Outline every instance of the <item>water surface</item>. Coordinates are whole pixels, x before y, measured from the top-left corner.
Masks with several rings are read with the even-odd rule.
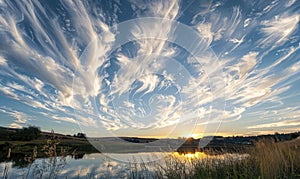
[[[226,160],[226,157],[237,158],[243,158],[243,155],[237,154],[228,154],[216,156],[210,156],[200,152],[184,154],[182,154],[175,152],[171,153],[153,152],[143,153],[125,153],[120,154],[116,153],[110,153],[104,154],[100,153],[86,154],[81,158],[75,158],[71,156],[54,158],[41,158],[37,159],[31,164],[25,167],[14,166],[14,162],[2,162],[0,165],[1,176],[7,169],[9,178],[23,178],[25,177],[30,178],[35,177],[39,178],[39,176],[47,177],[68,178],[113,178],[128,177],[132,171],[140,170],[138,172],[144,172],[149,174],[155,170],[159,165],[163,166],[169,158],[167,157],[175,157],[184,160],[188,160],[208,158],[218,158],[222,160]]]

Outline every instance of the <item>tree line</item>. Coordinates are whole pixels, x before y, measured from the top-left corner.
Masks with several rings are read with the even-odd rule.
[[[10,135],[10,139],[12,140],[29,141],[36,139],[38,139],[41,135],[41,131],[39,127],[31,126],[27,127],[25,127],[21,129],[16,130],[16,132]]]

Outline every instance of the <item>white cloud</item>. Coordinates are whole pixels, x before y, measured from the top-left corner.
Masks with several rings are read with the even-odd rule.
[[[233,36],[236,31],[237,31],[241,24],[243,24],[242,19],[241,9],[238,7],[233,7],[232,11],[231,16],[230,18],[224,17],[226,18],[221,18],[221,20],[225,20],[220,24],[224,26],[222,28],[224,33],[224,37],[225,37],[229,38]]]
[[[19,100],[19,99],[18,95],[14,92],[14,90],[8,87],[4,86],[0,84],[0,91],[3,93],[7,96],[8,96],[13,99]]]
[[[0,66],[6,66],[7,64],[7,63],[6,59],[0,56]]]
[[[297,3],[297,0],[289,0],[287,1],[285,6],[288,7],[289,7],[295,4],[296,1]]]
[[[211,30],[211,25],[212,27],[211,23],[202,23],[200,24],[199,24],[196,26],[201,36],[202,37],[206,39],[207,39],[208,42],[207,43],[209,46],[213,40],[214,34]]]
[[[251,18],[247,18],[246,20],[245,18],[244,24],[244,28],[248,26],[251,22]]]
[[[156,87],[159,81],[159,77],[158,79],[157,75],[147,75],[145,76],[144,76],[140,78],[139,77],[139,81],[143,83],[143,85],[139,88],[137,89],[136,93],[143,92],[141,91],[148,90],[143,93],[146,94],[147,94],[153,91]]]
[[[5,107],[1,107],[0,110],[0,112],[5,113],[11,116],[12,118],[13,116],[14,122],[14,123],[21,124],[26,124],[28,120],[31,120],[29,116],[29,115],[26,114],[26,113],[19,111],[14,110],[10,108]]]
[[[58,121],[63,121],[77,124],[77,122],[74,118],[62,116],[50,116],[48,117],[54,119]]]
[[[16,123],[11,123],[9,127],[12,128],[22,128],[22,126]]]
[[[1,81],[0,90],[3,95],[44,112],[45,117],[58,121],[64,121],[89,126],[103,125],[107,130],[116,130],[129,127],[137,128],[162,127],[174,124],[182,117],[187,120],[197,117],[208,118],[211,114],[217,123],[222,119],[229,121],[239,120],[249,108],[272,101],[277,104],[281,102],[279,96],[291,89],[291,85],[286,80],[300,70],[300,63],[288,64],[288,60],[298,51],[300,47],[290,47],[285,55],[271,57],[271,64],[264,68],[260,66],[261,60],[268,57],[269,47],[278,47],[286,42],[298,27],[300,16],[295,14],[282,13],[258,25],[259,17],[252,17],[244,16],[242,7],[233,7],[225,12],[219,10],[220,2],[204,12],[196,12],[192,22],[200,34],[206,41],[195,45],[207,50],[212,44],[217,45],[216,54],[198,54],[187,60],[188,65],[193,67],[194,76],[187,69],[185,74],[178,74],[172,69],[179,70],[183,66],[180,61],[177,66],[172,63],[167,63],[168,59],[178,56],[179,50],[166,41],[176,39],[175,29],[170,20],[177,20],[181,14],[180,1],[150,1],[146,6],[144,1],[131,1],[136,17],[160,17],[162,21],[153,21],[137,20],[135,24],[127,29],[135,39],[136,51],[136,57],[126,56],[121,49],[116,50],[116,61],[120,68],[110,75],[107,69],[111,64],[107,56],[120,30],[112,28],[108,25],[115,25],[118,19],[116,11],[110,16],[84,2],[67,0],[61,2],[64,8],[70,16],[66,15],[63,23],[56,17],[47,12],[39,1],[31,2],[16,2],[15,6],[1,1],[1,6],[6,6],[6,12],[0,15],[0,30],[3,37],[1,44],[6,45],[5,54],[1,54],[0,60],[1,70],[0,75],[9,78],[11,82]],[[144,97],[162,89],[168,85],[170,88],[179,85],[175,91],[180,95],[154,96],[149,100],[150,104],[143,105]],[[260,27],[264,39],[259,39],[253,44],[265,49],[261,52],[257,52],[257,47],[252,47],[248,35]],[[273,15],[272,9],[279,4],[275,2],[262,8],[267,18]],[[15,119],[16,124],[26,123],[26,118],[20,113],[10,113]],[[29,26],[34,27],[29,34],[21,25],[26,17]],[[134,87],[135,96],[141,95],[140,99],[128,100]],[[225,100],[234,107],[223,110]],[[288,65],[284,70],[275,70],[284,63]],[[292,0],[284,4],[290,6],[296,2]],[[291,117],[287,112],[280,117]],[[185,76],[181,80],[176,79],[179,75]],[[167,80],[161,81],[159,74]],[[76,111],[77,116],[73,116],[72,110]],[[279,126],[286,123],[272,123]],[[133,85],[137,83],[141,85],[137,87]],[[222,59],[227,54],[228,59]],[[61,115],[68,112],[68,116]],[[200,121],[204,124],[209,121]],[[42,21],[47,18],[47,23]]]
[[[134,108],[135,105],[133,105],[135,104],[128,101],[124,101],[124,105],[128,108]]]
[[[263,124],[256,125],[248,127],[249,129],[262,128],[277,128],[281,127],[296,126],[300,126],[300,121],[298,120],[294,120],[290,121],[283,121],[271,123]]]
[[[27,116],[22,113],[18,112],[17,112],[13,114],[13,116],[16,120],[15,121],[20,124],[20,123],[23,124],[24,124],[28,121],[24,118]]]
[[[300,61],[298,62],[297,62],[291,66],[290,66],[288,70],[289,70],[290,73],[299,72],[300,66]]]
[[[137,16],[142,17],[158,17],[170,19],[175,19],[179,12],[179,1],[177,0],[171,1],[173,0],[164,0],[166,1],[157,0],[149,2],[147,0],[147,4],[145,1],[141,0],[130,0],[132,8],[133,8],[135,9],[135,13],[137,13]]]
[[[16,83],[7,83],[6,85],[9,87],[13,88],[13,89],[25,92],[27,91],[24,86],[20,85]]]
[[[6,95],[19,101],[22,101],[29,106],[41,108],[49,112],[55,110],[58,112],[66,110],[63,107],[77,107],[82,110],[82,105],[86,105],[89,98],[97,96],[101,87],[101,77],[97,76],[98,68],[103,64],[104,60],[99,60],[109,49],[110,44],[114,39],[114,34],[110,32],[108,26],[98,18],[90,16],[83,2],[78,2],[64,1],[63,3],[72,14],[70,23],[76,27],[76,32],[78,36],[70,40],[66,35],[66,32],[57,20],[53,19],[49,14],[45,13],[44,7],[38,2],[27,2],[23,4],[17,2],[15,7],[8,3],[7,10],[8,13],[2,14],[0,20],[1,32],[6,33],[11,39],[6,38],[4,41],[7,46],[7,54],[11,64],[16,68],[10,68],[6,65],[2,74],[11,76],[17,81],[21,80],[25,85],[18,83],[8,83],[0,90]],[[22,14],[25,18],[29,20],[28,25],[33,27],[34,38],[38,45],[24,40],[27,32],[18,25],[20,19],[17,18],[16,14]],[[92,40],[96,40],[90,46],[91,51],[85,52],[90,56],[84,55],[80,60],[78,51],[79,45],[88,45]],[[80,118],[84,124],[94,124],[91,119]],[[20,69],[28,69],[29,75],[19,73]],[[56,94],[51,94],[45,89],[54,88]],[[99,40],[96,29],[102,31],[102,35]],[[70,118],[63,118],[62,116],[61,120],[75,122]],[[1,56],[1,66],[7,63]],[[49,19],[47,24],[43,23],[43,18]],[[75,106],[71,105],[74,103],[81,105]],[[76,74],[76,80],[72,80]],[[43,98],[43,103],[39,102]],[[74,98],[75,94],[77,98]],[[39,18],[41,16],[45,17]]]
[[[257,61],[256,63],[256,58],[258,54],[258,52],[251,52],[246,55],[242,57],[241,61],[238,65],[239,68],[239,72],[241,76],[245,75],[245,74],[250,71],[248,70],[254,69],[252,68],[256,65]]]
[[[280,45],[284,43],[288,40],[288,38],[295,30],[296,29],[300,19],[298,14],[288,15],[284,14],[282,15],[278,15],[273,18],[274,19],[263,21],[262,23],[263,27],[261,30],[265,35],[265,37],[261,40],[260,44],[264,47],[270,45]]]

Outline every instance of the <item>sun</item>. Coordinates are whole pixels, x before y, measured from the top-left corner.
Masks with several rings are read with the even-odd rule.
[[[192,138],[196,139],[197,138],[201,138],[202,136],[202,134],[196,133],[187,133],[189,134],[184,134],[184,137],[187,138]]]

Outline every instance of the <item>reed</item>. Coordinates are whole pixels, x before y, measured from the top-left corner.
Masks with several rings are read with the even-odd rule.
[[[156,174],[161,178],[232,178],[300,178],[300,152],[299,143],[300,139],[296,139],[299,141],[294,143],[286,142],[279,142],[277,143],[271,140],[262,140],[256,143],[255,146],[247,151],[248,155],[243,158],[239,158],[231,157],[231,155],[224,155],[228,157],[210,157],[187,159],[170,158],[166,159],[166,165],[160,167],[160,171]]]
[[[57,177],[66,164],[67,148],[63,147],[58,148],[59,142],[60,144],[60,139],[55,135],[54,131],[52,131],[51,136],[46,142],[46,144],[42,147],[41,151],[42,150],[44,154],[44,158],[38,161],[36,160],[37,158],[38,152],[38,148],[36,145],[33,149],[32,155],[31,156],[27,156],[23,159],[29,164],[24,172],[23,178],[57,178]]]
[[[300,178],[300,140],[299,138],[292,141],[282,142],[276,142],[272,140],[266,139],[257,142],[254,146],[243,152],[248,153],[244,155],[234,154],[226,154],[222,155],[218,154],[214,156],[208,155],[201,155],[194,157],[189,157],[189,155],[172,155],[159,162],[149,162],[151,163],[142,162],[138,163],[133,161],[130,165],[128,172],[121,172],[120,176],[114,176],[110,175],[110,166],[108,161],[106,178],[116,177],[127,178],[189,178],[243,178],[267,178]],[[43,162],[35,163],[38,148],[34,147],[32,156],[28,157],[27,159],[30,164],[24,178],[57,178],[60,172],[64,167],[66,163],[67,148],[60,148],[60,154],[57,148],[60,140],[54,137],[47,141],[43,148],[46,157]],[[4,170],[2,178],[8,178],[9,166],[7,165]],[[85,177],[88,178],[92,178],[96,173],[91,173]],[[8,150],[7,158],[11,157],[11,149]]]

